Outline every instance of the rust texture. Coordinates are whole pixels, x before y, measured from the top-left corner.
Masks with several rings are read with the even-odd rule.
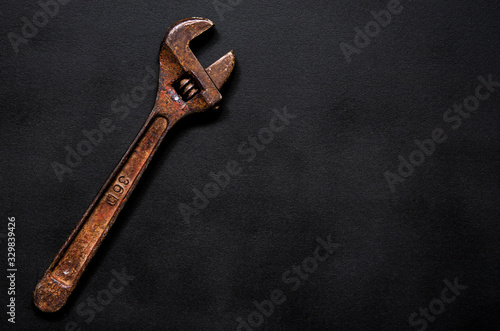
[[[171,127],[185,115],[217,108],[222,98],[219,91],[231,74],[235,60],[232,51],[222,57],[205,70],[189,48],[190,41],[214,25],[211,21],[203,18],[190,18],[178,22],[171,27],[162,42],[159,59],[159,85],[155,104],[143,127],[113,172],[90,205],[83,216],[38,283],[34,292],[34,303],[43,312],[55,312],[64,306],[69,296],[76,286],[85,269],[131,194],[158,147]]]

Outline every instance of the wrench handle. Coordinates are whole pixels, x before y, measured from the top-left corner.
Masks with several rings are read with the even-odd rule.
[[[157,115],[148,120],[112,174],[98,194],[89,208],[38,284],[34,294],[35,304],[43,311],[51,312],[56,311],[64,305],[90,261],[135,187],[157,148],[163,139],[169,128],[167,118]]]

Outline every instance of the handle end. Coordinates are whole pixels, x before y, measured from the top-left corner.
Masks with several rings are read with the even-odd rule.
[[[44,276],[37,285],[35,290],[33,294],[33,299],[35,304],[41,311],[46,312],[55,312],[59,310],[64,306],[68,299],[68,298],[72,291],[71,287],[67,287],[53,279],[49,274],[45,274]]]

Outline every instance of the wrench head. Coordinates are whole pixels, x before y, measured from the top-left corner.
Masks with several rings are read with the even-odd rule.
[[[178,22],[170,28],[162,42],[160,53],[160,67],[159,88],[155,107],[158,112],[169,118],[170,122],[175,121],[189,113],[200,112],[213,108],[217,108],[222,98],[219,90],[229,77],[233,69],[235,60],[234,55],[232,51],[226,54],[205,70],[192,52],[189,46],[191,41],[214,25],[212,21],[202,18],[189,18]]]

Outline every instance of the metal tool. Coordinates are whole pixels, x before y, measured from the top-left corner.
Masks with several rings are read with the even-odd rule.
[[[63,307],[90,261],[135,187],[155,152],[167,133],[178,120],[189,114],[217,108],[222,98],[219,90],[224,84],[233,70],[235,59],[232,51],[222,57],[205,70],[190,50],[189,42],[214,25],[211,21],[203,18],[190,18],[178,22],[171,27],[162,42],[159,59],[160,64],[159,85],[155,105],[145,124],[113,172],[99,192],[37,285],[34,294],[34,303],[41,311],[54,312]]]

